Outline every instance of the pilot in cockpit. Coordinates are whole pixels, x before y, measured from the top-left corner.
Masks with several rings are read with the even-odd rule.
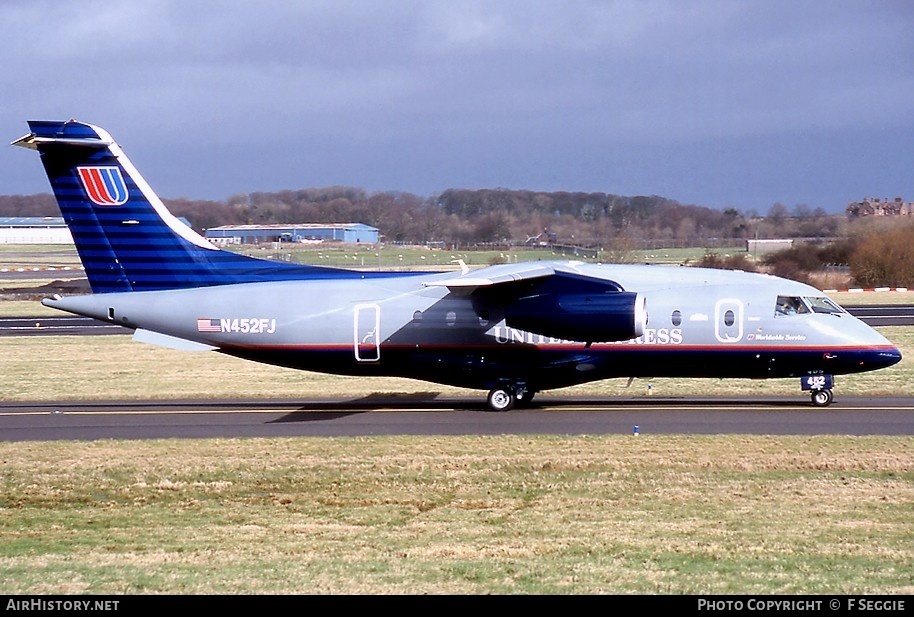
[[[807,313],[808,309],[799,297],[795,297],[779,296],[777,300],[776,311],[776,315],[793,315],[803,313]]]

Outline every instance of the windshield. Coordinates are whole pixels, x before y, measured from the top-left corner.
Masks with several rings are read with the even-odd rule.
[[[827,297],[809,297],[787,296],[779,296],[776,303],[775,316],[796,315],[815,313],[826,314],[841,314],[845,312],[841,307]]]
[[[808,297],[804,299],[815,313],[838,314],[846,312],[841,307],[827,297]]]

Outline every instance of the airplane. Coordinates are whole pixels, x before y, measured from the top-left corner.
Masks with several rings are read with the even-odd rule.
[[[30,132],[11,144],[37,150],[82,262],[93,293],[43,299],[43,305],[132,328],[136,340],[179,349],[208,350],[273,365],[340,375],[402,377],[486,391],[488,408],[497,412],[530,405],[535,393],[609,378],[799,378],[813,405],[823,407],[833,402],[834,376],[876,370],[899,363],[902,355],[893,344],[812,286],[765,274],[691,267],[546,261],[506,264],[431,273],[353,270],[261,260],[218,248],[172,215],[107,131],[91,124],[73,121],[28,121]]]

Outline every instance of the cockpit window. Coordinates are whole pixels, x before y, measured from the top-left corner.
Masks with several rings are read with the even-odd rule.
[[[778,296],[776,305],[775,316],[806,314],[812,313],[827,314],[841,314],[845,312],[841,307],[827,297],[812,297]]]
[[[845,311],[838,305],[827,297],[807,297],[805,300],[815,313],[836,314],[844,313]]]
[[[777,301],[775,315],[792,315],[809,313],[809,309],[800,297],[778,296]]]

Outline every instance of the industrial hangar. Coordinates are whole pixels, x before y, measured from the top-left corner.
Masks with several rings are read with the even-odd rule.
[[[211,228],[205,231],[205,237],[215,244],[255,244],[281,242],[294,242],[299,243],[318,242],[377,243],[379,239],[379,229],[360,223],[302,223],[298,224],[253,225],[229,225]],[[0,244],[73,244],[72,236],[62,217],[0,217]],[[179,217],[181,221],[190,226],[186,219]]]
[[[62,217],[0,217],[0,244],[73,244],[72,236]]]
[[[303,223],[301,224],[249,225],[229,225],[211,228],[205,231],[206,238],[215,244],[254,244],[278,242],[308,243],[313,242],[377,243],[379,239],[379,229],[360,223]]]

